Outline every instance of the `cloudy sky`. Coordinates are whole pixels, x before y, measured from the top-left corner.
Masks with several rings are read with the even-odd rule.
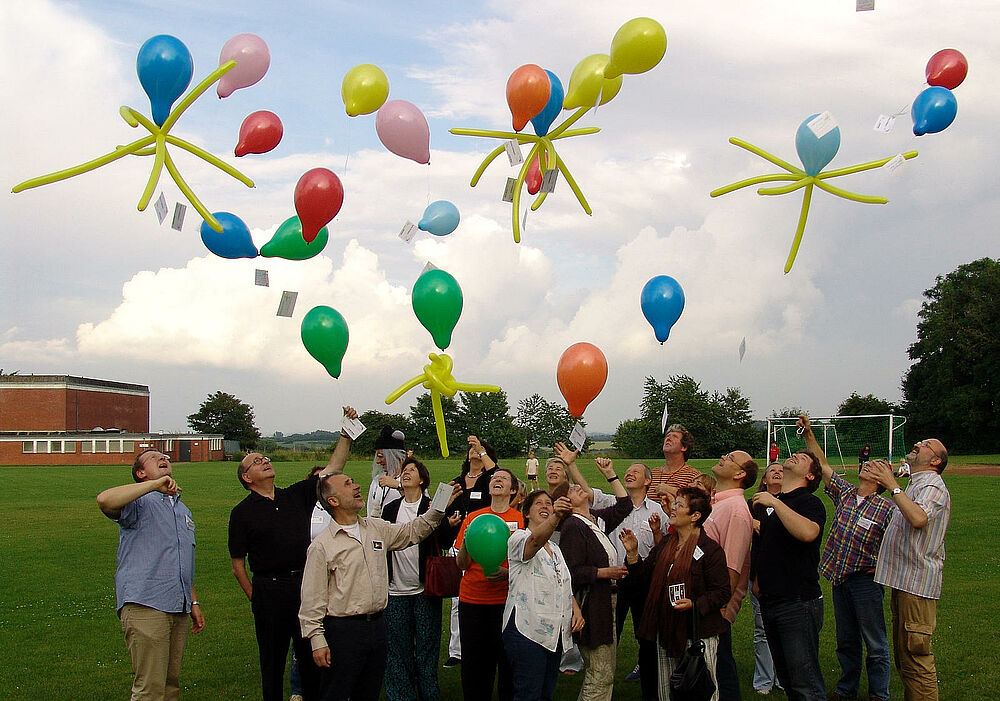
[[[1,196],[0,367],[26,374],[75,374],[150,385],[153,429],[178,430],[207,394],[222,389],[252,403],[264,434],[335,427],[340,404],[383,409],[386,394],[420,370],[434,346],[410,308],[409,290],[428,261],[455,275],[466,302],[450,348],[458,380],[501,384],[513,404],[533,392],[561,401],[554,372],[561,351],[577,340],[601,347],[610,365],[609,383],[585,414],[591,429],[609,431],[637,413],[643,377],[688,373],[710,390],[741,386],[758,416],[794,404],[826,416],[853,390],[898,400],[923,290],[961,263],[996,254],[1000,201],[992,169],[1000,160],[996,129],[999,5],[993,0],[876,0],[875,12],[856,13],[853,1],[575,2],[197,2],[12,0],[0,8],[0,178],[9,192]],[[205,250],[191,208],[181,233],[136,208],[151,162],[134,156],[83,176],[14,195],[8,189],[24,179],[80,163],[138,137],[117,115],[120,104],[150,112],[135,73],[135,52],[148,37],[163,33],[180,37],[195,58],[195,83],[213,69],[224,41],[241,32],[258,33],[271,47],[271,69],[261,82],[220,101],[211,91],[187,112],[174,132],[233,163],[257,182],[252,190],[184,153],[174,155],[181,171],[210,210],[235,212],[248,223],[258,248],[293,211],[292,194],[299,174],[323,166],[339,174],[347,194],[324,253],[309,261],[223,260]],[[595,212],[584,214],[563,181],[527,223],[520,245],[514,244],[502,186],[512,170],[501,156],[473,190],[468,180],[496,140],[452,136],[449,127],[511,128],[504,90],[508,75],[521,64],[537,63],[567,80],[579,59],[607,51],[621,23],[642,14],[655,17],[667,29],[668,53],[652,72],[627,77],[618,98],[581,120],[601,133],[562,141],[558,147]],[[795,163],[794,132],[806,116],[830,110],[843,132],[836,168],[918,149],[921,155],[892,175],[882,169],[838,179],[847,190],[889,197],[887,205],[862,205],[816,191],[799,256],[790,274],[782,273],[802,196],[759,197],[751,188],[712,200],[710,190],[775,168],[726,141],[736,135]],[[380,65],[391,79],[390,97],[413,101],[431,122],[431,163],[424,167],[387,152],[376,139],[373,115],[347,118],[340,95],[341,78],[354,64]],[[922,88],[927,58],[947,46],[962,50],[970,64],[969,77],[955,92],[960,107],[955,123],[941,134],[913,137],[908,105]],[[301,346],[298,327],[305,312],[319,303],[337,308],[349,323],[351,339],[340,380],[332,380]],[[646,280],[664,273],[684,287],[688,305],[665,346],[657,343],[639,308],[639,293]],[[284,122],[284,141],[268,155],[232,157],[242,117],[259,108],[275,111]],[[463,217],[455,234],[403,242],[397,232],[438,198],[455,202]],[[293,319],[275,316],[282,290],[299,292]],[[165,173],[158,186],[171,208],[182,195]],[[878,115],[902,112],[890,134],[873,130]],[[255,268],[269,270],[270,288],[253,285]],[[388,410],[405,412],[417,395],[413,390]]]

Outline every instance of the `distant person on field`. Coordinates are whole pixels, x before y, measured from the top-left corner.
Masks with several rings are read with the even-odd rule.
[[[658,499],[657,494],[662,484],[667,493],[672,497],[680,487],[686,486],[700,474],[696,469],[688,465],[687,461],[694,444],[693,435],[680,423],[668,426],[663,440],[662,451],[665,460],[664,467],[652,469],[652,478],[648,495],[651,499]]]
[[[100,511],[119,524],[119,540],[115,578],[116,604],[134,674],[131,696],[133,701],[164,701],[179,699],[179,673],[188,632],[187,619],[191,618],[191,632],[196,634],[205,628],[205,620],[194,588],[195,526],[191,512],[180,500],[180,488],[172,477],[170,459],[161,452],[151,449],[140,452],[132,467],[133,483],[107,489],[97,496]]]
[[[950,494],[941,476],[948,462],[948,451],[939,439],[926,439],[916,443],[906,457],[912,473],[906,492],[900,488],[889,465],[880,460],[872,466],[876,480],[889,491],[895,506],[883,539],[876,566],[875,581],[891,588],[890,605],[892,616],[895,663],[903,683],[905,701],[936,701],[938,697],[937,676],[931,640],[936,624],[936,605],[941,593],[943,567],[945,558],[944,540],[950,517],[951,505]]]
[[[780,456],[780,449],[777,442],[772,442],[769,451],[768,459],[769,463],[772,463],[778,461]]]
[[[539,463],[533,451],[529,451],[527,460],[526,461],[526,477],[528,481],[530,489],[534,490],[538,489],[538,473]]]
[[[858,465],[859,475],[865,462],[869,461],[871,454],[871,450],[870,445],[866,444],[860,450],[858,456],[859,461]]]

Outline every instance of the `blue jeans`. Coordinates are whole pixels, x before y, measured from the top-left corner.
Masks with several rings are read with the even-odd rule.
[[[823,621],[823,597],[806,601],[786,598],[766,597],[761,599],[762,615],[766,634],[779,682],[784,688],[789,701],[826,701],[826,691],[819,660],[819,634]]]
[[[867,650],[866,663],[869,695],[876,698],[889,699],[890,669],[889,647],[883,609],[883,587],[873,581],[874,574],[856,573],[839,585],[833,586],[833,600],[836,625],[837,653],[842,673],[835,690],[844,697],[854,697],[858,694],[861,672],[862,640]]]
[[[503,633],[503,643],[508,658],[517,662],[512,667],[513,675],[514,701],[549,701],[554,691],[559,673],[559,666],[562,655],[561,642],[555,652],[551,652],[537,643],[527,638],[516,629],[513,613]]]
[[[760,603],[752,591],[748,593],[754,616],[754,633],[753,640],[755,656],[755,667],[753,679],[753,688],[757,691],[769,691],[776,685],[776,677],[772,658],[764,628]]]

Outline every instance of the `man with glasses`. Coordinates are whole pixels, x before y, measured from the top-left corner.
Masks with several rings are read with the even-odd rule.
[[[689,485],[692,480],[700,475],[699,471],[687,464],[687,460],[693,447],[693,435],[680,423],[668,426],[663,441],[662,450],[665,460],[664,466],[651,471],[652,478],[647,495],[650,499],[659,500],[658,492],[665,492],[671,499],[680,487]]]
[[[294,644],[304,700],[318,699],[319,673],[314,664],[310,643],[300,635],[298,616],[302,576],[310,540],[310,522],[317,495],[318,475],[314,474],[285,488],[274,487],[275,473],[269,458],[254,451],[244,457],[237,469],[238,482],[251,493],[233,508],[230,516],[228,542],[234,576],[251,604],[258,647],[264,701],[282,701],[284,671],[290,641]],[[348,456],[352,439],[343,430],[327,466],[319,475],[342,473]],[[344,416],[356,420],[357,414],[352,407],[344,407]],[[247,560],[253,573],[252,581],[247,572]]]
[[[875,581],[891,588],[890,607],[892,615],[895,662],[904,686],[904,698],[909,701],[938,699],[937,674],[930,640],[936,625],[936,602],[940,598],[945,554],[944,539],[950,517],[950,494],[941,476],[948,462],[948,451],[939,439],[927,439],[916,443],[906,457],[912,475],[905,492],[899,485],[889,465],[880,461],[870,468],[875,479],[890,492],[894,507],[880,549],[875,572]]]

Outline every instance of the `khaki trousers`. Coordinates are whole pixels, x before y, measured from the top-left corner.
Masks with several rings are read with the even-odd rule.
[[[179,675],[184,648],[189,632],[188,615],[183,613],[172,614],[136,604],[125,604],[119,614],[127,648],[131,657],[134,677],[130,701],[176,701],[179,696]]]
[[[925,598],[892,588],[890,601],[895,665],[903,683],[905,701],[938,701],[937,676],[932,646],[932,635],[936,625],[936,600]]]
[[[617,640],[612,634],[612,643],[593,647],[578,646],[585,663],[584,679],[578,697],[578,701],[611,701],[612,697],[616,667]],[[617,594],[613,592],[611,601],[612,633],[614,632]]]
[[[669,680],[681,659],[669,657],[663,647],[657,642],[658,660],[658,692],[660,701],[669,701],[670,697]],[[710,701],[719,701],[720,697],[717,676],[717,663],[719,640],[719,636],[714,636],[702,639],[704,647],[704,656],[707,668],[716,687]]]

